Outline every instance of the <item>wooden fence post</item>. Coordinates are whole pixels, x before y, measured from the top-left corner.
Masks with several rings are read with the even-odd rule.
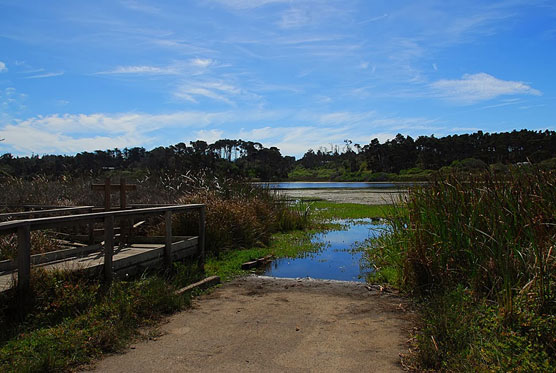
[[[110,177],[107,177],[105,180],[104,192],[105,192],[104,202],[105,206],[105,211],[110,211],[111,207],[111,181]]]
[[[88,243],[89,245],[93,245],[94,243],[94,221],[92,220],[87,224],[88,230]],[[86,212],[91,213],[93,212],[93,209],[91,208]]]
[[[199,252],[201,263],[204,263],[205,257],[205,226],[206,210],[205,205],[200,206],[199,215],[199,225],[198,242]]]
[[[165,229],[166,233],[165,236],[164,259],[166,266],[169,268],[172,262],[172,257],[171,253],[172,249],[172,211],[165,211]]]
[[[104,218],[104,242],[105,240],[104,249],[104,272],[105,280],[109,282],[113,279],[113,259],[114,237],[114,215],[109,215]]]
[[[18,240],[18,290],[21,292],[25,292],[29,289],[30,285],[30,271],[31,267],[30,258],[31,247],[30,236],[30,225],[25,225],[18,228],[17,232]]]

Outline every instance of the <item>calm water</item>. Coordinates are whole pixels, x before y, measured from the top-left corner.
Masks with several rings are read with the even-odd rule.
[[[361,269],[360,265],[362,254],[354,250],[357,246],[357,242],[362,242],[366,239],[380,235],[387,226],[383,224],[373,224],[370,219],[358,219],[354,220],[340,220],[335,222],[348,225],[348,230],[331,231],[315,235],[311,241],[323,245],[322,250],[316,253],[309,253],[306,257],[294,259],[279,259],[271,263],[269,267],[264,274],[270,276],[288,278],[309,277],[319,279],[326,279],[365,282],[365,278],[370,269]]]
[[[355,189],[378,188],[403,188],[412,185],[412,183],[399,183],[377,182],[270,182],[263,185],[268,185],[272,189],[321,189],[325,188],[348,189],[350,188]]]

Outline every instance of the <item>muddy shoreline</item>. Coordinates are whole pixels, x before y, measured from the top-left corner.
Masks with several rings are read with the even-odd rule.
[[[406,190],[389,189],[385,190],[369,189],[283,189],[276,192],[287,198],[296,199],[321,199],[338,203],[353,203],[373,205],[391,204],[398,201],[407,194]]]

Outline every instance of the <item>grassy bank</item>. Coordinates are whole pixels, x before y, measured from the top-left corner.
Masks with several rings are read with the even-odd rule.
[[[203,274],[195,264],[176,264],[171,273],[151,273],[130,281],[116,281],[109,287],[97,280],[85,277],[76,272],[34,270],[31,290],[24,300],[19,299],[14,292],[0,293],[0,372],[12,372],[67,371],[88,362],[104,353],[118,351],[139,335],[139,328],[153,325],[165,315],[181,310],[189,305],[189,295],[174,295],[176,290],[198,279]]]
[[[556,264],[554,248],[556,240],[556,173],[518,169],[502,174],[487,173],[463,177],[454,175],[432,181],[428,187],[413,188],[403,208],[394,209],[391,217],[392,233],[374,241],[368,253],[370,262],[374,264],[384,276],[418,297],[423,304],[424,326],[418,337],[418,352],[415,365],[423,369],[454,371],[554,371],[556,359]]]

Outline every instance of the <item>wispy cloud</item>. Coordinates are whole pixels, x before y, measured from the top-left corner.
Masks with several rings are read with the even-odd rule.
[[[27,79],[39,79],[46,78],[55,77],[59,76],[64,75],[64,72],[48,72],[48,73],[33,75],[25,77]]]
[[[176,70],[169,68],[163,68],[154,66],[140,65],[135,65],[133,66],[119,66],[112,70],[100,72],[97,74],[140,74],[138,75],[145,74],[153,74],[157,75],[164,74],[172,74],[170,75],[176,74]]]
[[[466,74],[460,79],[452,80],[443,79],[435,82],[430,85],[437,95],[451,101],[463,104],[472,104],[480,101],[489,100],[500,96],[509,95],[541,95],[540,91],[523,82],[502,80],[486,73],[479,73],[475,74]]]
[[[270,4],[283,3],[290,3],[291,0],[212,0],[212,2],[220,4],[230,8],[241,10],[252,9],[256,8]]]
[[[370,23],[378,21],[384,19],[388,17],[388,14],[385,13],[385,14],[378,16],[372,17],[359,22],[361,24]]]
[[[25,109],[25,100],[27,96],[25,94],[17,92],[17,90],[13,87],[8,87],[4,89],[0,89],[0,120],[4,121],[11,120],[12,116],[20,112]]]
[[[232,84],[221,81],[199,81],[195,82],[184,82],[178,86],[173,95],[177,98],[194,103],[198,103],[200,98],[206,98],[217,101],[223,102],[230,105],[235,105],[235,99],[241,99],[241,98],[257,100],[260,98],[258,95],[244,90]]]
[[[9,71],[8,70],[8,69],[5,63],[1,61],[0,62],[0,73],[3,72]]]
[[[294,8],[290,8],[283,13],[279,22],[278,21],[278,25],[283,28],[293,28],[303,26],[311,23],[312,19],[310,13],[308,9]]]
[[[103,71],[96,73],[102,75],[125,75],[123,74],[132,75],[181,75],[188,76],[194,74],[199,74],[205,72],[210,67],[219,67],[215,60],[208,58],[194,58],[183,61],[176,61],[165,66],[141,65],[134,65],[118,66],[111,70]]]
[[[127,8],[132,10],[146,13],[151,14],[155,14],[160,12],[160,9],[156,7],[146,3],[135,0],[121,0],[120,3]]]

